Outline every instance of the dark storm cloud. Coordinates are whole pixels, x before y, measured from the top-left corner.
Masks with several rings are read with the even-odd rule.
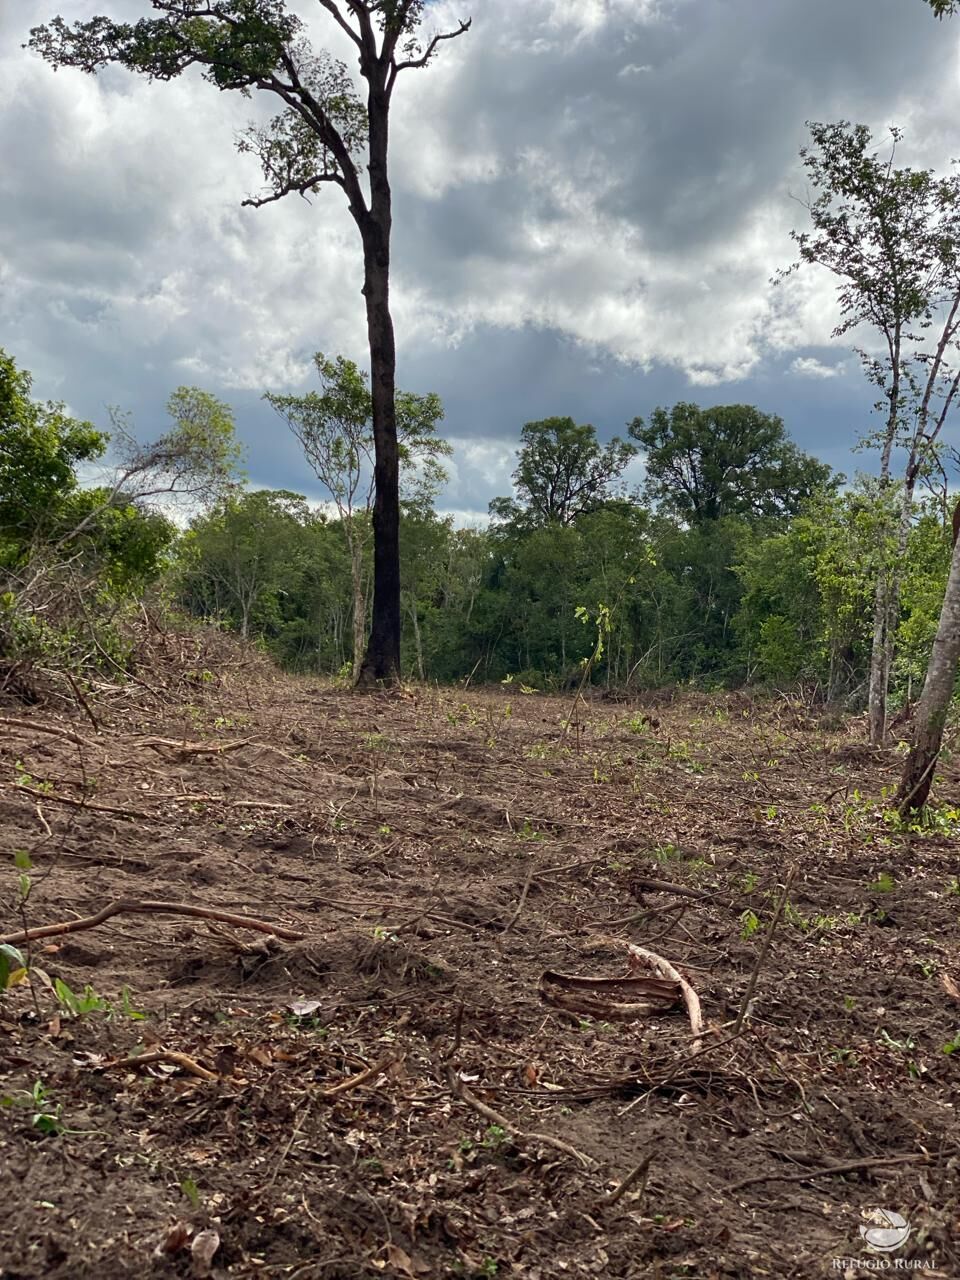
[[[906,124],[905,158],[943,168],[957,151],[959,24],[938,24],[918,0],[476,0],[472,33],[444,48],[434,67],[401,81],[395,106],[393,168],[396,198],[395,303],[403,386],[441,392],[457,453],[445,504],[460,513],[485,512],[490,496],[507,491],[519,427],[529,419],[568,413],[609,437],[659,403],[747,401],[781,414],[799,442],[848,472],[868,461],[846,451],[870,420],[870,395],[846,350],[829,346],[833,285],[810,277],[772,300],[768,277],[791,257],[789,231],[803,213],[789,195],[804,188],[797,155],[807,118]],[[234,404],[254,483],[320,494],[293,441],[261,400],[261,391],[309,388],[313,350],[340,351],[366,363],[357,237],[336,191],[254,212],[238,204],[259,183],[255,166],[234,154],[233,139],[257,105],[214,91],[195,77],[155,87],[116,71],[95,79],[51,70],[20,47],[29,27],[59,10],[71,20],[105,9],[127,19],[148,12],[146,0],[22,0],[0,6],[0,343],[37,374],[37,392],[65,397],[76,411],[102,422],[108,403],[130,408],[143,434],[162,428],[165,397],[182,382],[202,385]],[[464,5],[443,0],[430,10],[453,26]],[[302,15],[317,15],[314,0],[295,0]]]

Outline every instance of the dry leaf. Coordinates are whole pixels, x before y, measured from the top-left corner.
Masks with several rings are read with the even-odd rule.
[[[154,1256],[161,1257],[166,1254],[176,1253],[185,1247],[189,1238],[189,1227],[182,1221],[178,1221],[169,1227],[163,1237],[154,1250]]]
[[[385,1262],[415,1280],[418,1276],[430,1275],[431,1267],[422,1260],[412,1258],[405,1250],[393,1243],[388,1243],[384,1246]]]
[[[220,1246],[220,1238],[217,1232],[211,1229],[207,1229],[198,1233],[194,1238],[191,1245],[192,1263],[192,1272],[195,1277],[202,1278],[210,1276],[212,1268],[212,1260]]]
[[[949,974],[945,971],[941,973],[941,982],[947,995],[960,1003],[960,989]]]

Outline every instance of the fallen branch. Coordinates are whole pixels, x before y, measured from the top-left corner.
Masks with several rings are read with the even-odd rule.
[[[63,738],[79,746],[83,746],[92,748],[93,744],[79,735],[65,728],[16,718],[0,718],[0,727],[22,729],[41,734],[46,734]]]
[[[158,1049],[138,1055],[132,1055],[103,1064],[104,1069],[137,1067],[165,1063],[179,1067],[189,1074],[208,1081],[218,1081],[220,1076],[204,1067],[186,1054],[174,1050]]]
[[[698,995],[687,979],[669,962],[655,953],[635,944],[628,944],[628,951],[631,961],[631,967],[636,968],[642,966],[652,970],[658,977],[675,983],[679,986],[687,1011],[694,1040],[691,1053],[695,1055],[701,1050],[700,1038],[703,1033],[702,1014]]]
[[[138,738],[134,745],[159,749],[169,749],[185,756],[193,755],[210,754],[220,755],[237,750],[253,742],[252,738],[237,740],[230,740],[219,742],[188,742],[184,740],[174,740],[157,737]]]
[[[329,1100],[361,1086],[377,1076],[398,1060],[394,1055],[387,1055],[375,1064],[331,1087],[319,1090],[315,1096],[325,1100]]]
[[[15,783],[13,789],[30,795],[46,802],[58,803],[78,809],[111,814],[125,818],[148,821],[155,821],[156,817],[145,812],[96,803],[85,799],[81,800],[37,789],[20,783]]]
[[[257,919],[202,906],[169,902],[123,899],[109,904],[93,916],[36,927],[0,936],[0,944],[16,945],[43,938],[63,935],[93,928],[120,914],[144,914],[153,913],[182,915],[229,924],[241,928],[247,928],[292,941],[302,940],[305,934]]]
[[[724,1193],[732,1193],[753,1185],[757,1185],[767,1182],[802,1182],[815,1178],[842,1174],[871,1168],[919,1162],[929,1159],[927,1152],[895,1156],[870,1158],[830,1165],[817,1169],[791,1173],[775,1173],[751,1176],[721,1188]]]
[[[517,1141],[532,1142],[539,1142],[574,1158],[586,1168],[596,1168],[598,1163],[594,1158],[581,1152],[569,1144],[548,1134],[529,1132],[520,1129],[505,1117],[482,1102],[469,1090],[455,1071],[451,1069],[449,1075],[451,1086],[455,1094],[490,1124],[497,1125]]]

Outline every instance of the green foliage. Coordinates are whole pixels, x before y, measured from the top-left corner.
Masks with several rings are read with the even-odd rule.
[[[27,963],[19,949],[9,944],[0,944],[0,994],[18,984],[27,976]]]
[[[634,446],[615,437],[605,446],[599,445],[593,425],[577,425],[571,417],[553,417],[540,421],[526,423],[522,429],[517,468],[513,475],[517,499],[497,498],[490,504],[491,513],[496,519],[519,528],[556,525],[569,526],[581,516],[597,510],[614,495],[617,482],[636,451]]]
[[[54,403],[39,404],[30,398],[32,380],[28,373],[18,369],[13,359],[0,348],[0,565],[14,565],[21,561],[36,541],[50,536],[64,516],[64,503],[77,490],[76,465],[99,458],[106,449],[108,437],[88,424],[67,416],[63,405]]]
[[[22,1108],[30,1111],[31,1126],[39,1137],[57,1137],[69,1132],[63,1119],[63,1108],[61,1103],[53,1101],[47,1088],[41,1081],[36,1081],[29,1090],[19,1090],[12,1094],[0,1096],[0,1108]]]
[[[816,492],[829,485],[835,486],[842,477],[831,479],[830,467],[801,452],[787,437],[782,419],[747,405],[716,406],[705,410],[694,404],[681,402],[670,410],[655,408],[648,422],[637,416],[628,431],[644,450],[647,498],[668,513],[695,526],[710,525],[731,515],[748,519],[776,519],[790,516]]]

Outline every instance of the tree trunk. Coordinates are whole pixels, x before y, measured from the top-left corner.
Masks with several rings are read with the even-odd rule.
[[[897,807],[903,815],[922,809],[927,800],[940,750],[946,718],[955,688],[960,654],[960,541],[954,545],[949,575],[937,633],[929,662],[923,690],[917,708],[914,741],[905,763],[896,800]]]
[[[354,552],[352,548],[351,561],[353,596],[352,612],[353,650],[353,681],[358,681],[363,660],[366,637],[366,601],[364,596],[362,580],[362,550]]]
[[[414,636],[417,666],[420,682],[425,683],[425,670],[423,656],[422,637],[419,622],[417,601],[415,593],[411,594],[410,613]]]
[[[375,498],[372,518],[374,539],[374,586],[370,636],[357,681],[358,686],[369,687],[381,682],[399,683],[401,642],[399,457],[395,399],[396,352],[394,330],[389,301],[390,249],[392,222],[392,202],[387,166],[389,97],[383,88],[372,84],[368,99],[370,212],[361,225],[364,256],[364,287],[371,369],[372,419],[375,459]]]

